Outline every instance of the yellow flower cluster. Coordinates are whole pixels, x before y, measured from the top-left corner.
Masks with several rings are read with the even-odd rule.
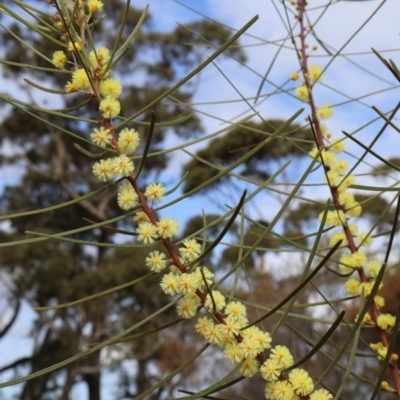
[[[128,210],[134,208],[138,203],[138,196],[134,190],[129,182],[125,182],[121,184],[120,183],[118,190],[117,201],[120,208],[124,210]]]
[[[98,11],[101,11],[104,5],[100,0],[88,0],[88,2],[86,4],[89,11],[91,13]]]
[[[66,84],[66,88],[67,92],[84,91],[101,97],[99,105],[99,109],[104,119],[112,119],[117,117],[120,113],[121,108],[118,98],[122,92],[122,84],[116,79],[110,78],[107,69],[110,63],[110,52],[106,47],[102,46],[98,48],[91,50],[88,55],[88,59],[81,58],[86,61],[84,66],[75,65],[75,68],[72,74],[72,80]],[[52,63],[58,68],[63,68],[67,61],[67,57],[63,51],[57,51],[53,53]],[[72,43],[70,42],[67,47],[70,51],[82,51],[82,45],[78,42]],[[96,1],[91,2],[93,3],[92,12],[97,4],[102,2]]]
[[[225,357],[232,363],[241,363],[240,372],[244,377],[251,377],[259,371],[266,381],[265,396],[272,400],[291,400],[300,396],[308,396],[312,400],[329,400],[332,396],[324,389],[314,391],[314,382],[305,370],[298,368],[292,370],[287,377],[281,372],[295,363],[288,347],[277,345],[271,349],[271,335],[256,326],[249,326],[245,307],[240,301],[229,301],[219,290],[212,290],[214,274],[206,266],[192,266],[201,254],[202,248],[195,239],[185,239],[179,249],[180,268],[162,252],[157,250],[151,251],[145,259],[145,263],[151,272],[163,274],[159,286],[166,295],[181,296],[176,307],[177,314],[182,318],[188,319],[194,317],[203,306],[206,314],[198,318],[195,329],[207,342],[221,348]],[[123,91],[121,83],[110,76],[109,68],[112,62],[109,49],[103,46],[88,51],[84,40],[77,40],[73,34],[74,42],[65,43],[65,48],[71,52],[72,78],[66,85],[66,92],[84,91],[97,99],[102,120],[100,125],[89,134],[93,144],[115,151],[115,156],[99,160],[93,166],[93,174],[102,181],[108,181],[117,177],[130,178],[118,185],[117,202],[122,211],[138,208],[133,220],[136,225],[137,241],[150,245],[156,241],[171,239],[179,233],[179,223],[175,218],[163,217],[156,221],[146,208],[139,209],[139,195],[142,202],[143,197],[132,180],[134,165],[130,156],[136,151],[140,143],[139,132],[127,127],[116,133],[112,120],[120,115],[121,107],[118,99]],[[336,160],[336,154],[344,150],[344,142],[334,142],[321,155],[321,161],[338,175],[334,179],[339,180],[348,168],[345,160]],[[346,213],[356,215],[362,210],[354,200],[343,195],[344,211],[329,211],[327,220],[330,225],[338,226],[346,222]],[[308,103],[310,95],[309,83],[316,83],[322,80],[322,67],[316,64],[311,66],[305,83],[296,88],[295,93],[299,99]],[[162,202],[167,190],[161,183],[153,182],[148,185],[143,193],[145,199],[149,202]],[[88,0],[76,7],[81,17],[89,20],[93,13],[102,10],[104,4],[99,0]],[[63,50],[53,53],[52,64],[62,70],[69,59]],[[324,119],[332,115],[333,109],[327,104],[317,109],[318,118]],[[363,262],[362,255],[352,255],[352,265],[356,268]],[[266,350],[270,351],[266,361],[261,364],[259,355]],[[391,320],[381,317],[381,326],[393,326]],[[340,184],[344,187],[352,183],[346,178]],[[67,7],[73,7],[72,1],[64,0]],[[293,73],[291,79],[298,80],[298,73]],[[372,264],[370,276],[377,271]],[[335,239],[346,239],[337,233]],[[369,236],[363,236],[363,241],[367,242]],[[77,65],[78,58],[84,65]],[[352,291],[360,290],[360,284]]]
[[[67,57],[63,50],[62,52],[60,49],[60,51],[56,51],[53,53],[52,62],[55,67],[61,69],[63,68],[65,63],[67,62]]]
[[[95,163],[93,167],[93,172],[96,177],[103,181],[107,181],[112,179],[115,177],[125,177],[130,176],[134,169],[134,164],[127,154],[132,153],[136,150],[139,145],[139,135],[137,130],[125,128],[120,133],[117,142],[119,151],[123,150],[121,155],[115,157],[101,160]],[[90,136],[91,139],[94,144],[104,147],[112,142],[112,136],[110,130],[103,127],[94,129]],[[131,202],[131,207],[126,205],[122,207],[119,202],[120,207],[126,210],[135,206],[134,202]],[[113,144],[112,147],[116,147]],[[121,193],[119,190],[119,196]]]
[[[156,201],[161,202],[164,196],[166,191],[165,186],[160,183],[151,183],[151,184],[147,186],[145,191],[144,194],[148,201]]]
[[[65,43],[64,46],[66,50],[72,53],[71,57],[73,61],[70,62],[73,67],[72,80],[66,84],[66,89],[67,93],[75,92],[80,90],[89,92],[93,82],[95,82],[97,77],[91,65],[87,63],[83,66],[77,65],[77,60],[81,59],[85,60],[85,47],[84,40],[78,37],[78,34],[72,29],[67,33],[65,26],[61,21],[56,21],[57,26],[62,30],[61,40]],[[69,11],[73,10],[79,14],[78,19],[85,22],[82,23],[88,23],[93,13],[102,10],[103,6],[103,2],[99,0],[88,0],[86,3],[86,10],[81,3],[76,7],[75,1],[64,0],[64,6],[66,6]],[[58,50],[53,53],[51,62],[56,68],[63,69],[65,64],[68,60],[67,56],[62,50]],[[70,38],[74,37],[73,41],[67,41],[66,38]],[[76,57],[77,52],[81,53],[81,57]]]
[[[341,255],[338,265],[343,274],[350,275],[356,270],[363,269],[367,280],[363,281],[350,277],[345,283],[346,292],[350,295],[359,295],[370,296],[375,284],[375,280],[382,266],[377,260],[367,261],[367,255],[359,248],[369,246],[373,239],[369,232],[358,232],[357,224],[349,224],[348,219],[360,216],[363,208],[356,200],[353,194],[348,191],[349,186],[355,183],[355,176],[347,175],[348,167],[347,160],[337,158],[337,154],[344,152],[344,140],[331,140],[322,150],[317,160],[324,164],[328,185],[335,190],[337,195],[337,209],[327,212],[326,225],[335,227],[340,226],[341,230],[332,232],[329,245],[334,246],[338,241],[342,241],[341,247],[349,247],[349,235],[355,239],[358,244],[356,250],[352,247],[352,252]],[[376,324],[380,329],[391,332],[395,324],[395,317],[389,314],[379,314],[375,323],[368,312],[363,318],[362,324]],[[333,109],[328,105],[323,105],[316,110],[316,116],[320,119],[329,118],[333,113]],[[384,359],[388,349],[380,342],[376,344],[371,344],[371,348],[376,351],[379,359]],[[373,300],[378,311],[385,305],[385,299],[377,294]],[[308,154],[315,159],[320,151],[315,147]],[[378,289],[382,288],[384,284],[380,283]],[[392,355],[397,359],[397,354]],[[328,131],[324,126],[324,132]],[[323,212],[319,217],[322,218]],[[326,139],[328,137],[323,133]]]
[[[255,326],[247,327],[249,322],[246,316],[246,308],[240,301],[232,301],[227,304],[225,296],[219,290],[205,290],[213,284],[214,274],[206,267],[197,267],[192,271],[183,272],[172,264],[172,260],[166,260],[165,254],[158,251],[152,251],[146,259],[146,265],[151,271],[159,273],[169,265],[171,271],[163,275],[160,284],[162,291],[168,295],[182,295],[177,304],[176,311],[181,318],[189,319],[196,315],[202,304],[198,295],[198,290],[205,295],[204,306],[207,312],[215,317],[200,316],[195,325],[195,329],[208,343],[216,345],[222,349],[225,357],[232,363],[242,363],[239,372],[246,377],[250,377],[254,375],[260,370],[262,376],[267,382],[265,393],[271,400],[284,398],[281,393],[291,394],[290,400],[295,396],[309,396],[314,389],[313,381],[304,369],[295,369],[291,371],[287,380],[280,380],[282,370],[294,364],[293,357],[287,347],[278,345],[271,349],[269,357],[261,366],[256,357],[265,350],[271,348],[271,335]],[[181,264],[189,263],[197,259],[201,253],[201,245],[194,239],[185,239],[179,249]],[[150,222],[139,211],[134,221],[141,221],[137,230],[139,235],[146,236],[144,231],[148,230],[152,236],[150,242],[157,237],[162,237],[159,222],[157,227]],[[217,315],[223,318],[223,322],[217,322]],[[318,400],[318,390],[313,397]],[[139,236],[138,240],[146,240]],[[151,185],[153,190],[157,185]],[[326,399],[331,399],[327,394]]]
[[[377,324],[381,329],[386,330],[387,330],[394,327],[395,323],[395,316],[394,316],[390,314],[380,314],[377,319]]]
[[[316,109],[316,116],[320,119],[327,119],[331,117],[333,115],[334,111],[333,107],[328,104],[324,104],[322,105]]]
[[[93,172],[96,177],[103,181],[109,180],[117,176],[121,177],[125,177],[130,176],[134,169],[134,166],[132,160],[124,154],[120,154],[122,155],[116,157],[98,161],[94,164],[93,168]]]
[[[265,394],[267,398],[273,400],[286,399],[291,400],[300,396],[307,396],[311,394],[314,398],[318,398],[318,391],[311,393],[314,389],[313,381],[305,370],[297,368],[292,370],[289,374],[288,380],[278,380],[277,374],[274,370],[274,363],[269,360],[261,367],[264,371],[261,372],[263,376],[266,374],[268,378],[268,382],[265,389]],[[326,399],[330,399],[332,397],[326,397]]]
[[[381,342],[377,342],[379,343],[372,343],[370,344],[370,348],[377,353],[377,357],[379,360],[383,360],[386,357],[388,348]],[[396,362],[398,359],[398,355],[394,353],[393,353],[390,358],[391,363],[392,362]]]

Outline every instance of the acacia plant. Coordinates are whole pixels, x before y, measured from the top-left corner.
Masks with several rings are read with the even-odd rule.
[[[6,29],[7,34],[30,52],[31,64],[22,63],[15,54],[2,62],[13,69],[33,69],[46,78],[41,83],[25,80],[29,85],[44,92],[48,103],[51,96],[66,96],[65,108],[45,108],[30,98],[27,102],[1,93],[1,100],[15,109],[3,128],[11,140],[19,135],[23,116],[30,116],[29,134],[36,135],[47,129],[50,138],[26,148],[29,171],[42,179],[37,186],[26,174],[22,187],[7,189],[5,200],[9,208],[30,207],[30,196],[39,198],[39,209],[5,214],[0,218],[10,220],[16,231],[4,235],[5,263],[12,279],[22,286],[14,288],[15,298],[29,298],[31,278],[47,281],[65,273],[62,286],[40,285],[34,300],[35,310],[42,315],[39,326],[47,326],[45,344],[31,360],[31,373],[1,383],[1,388],[26,381],[21,398],[69,398],[69,391],[79,377],[88,384],[91,400],[99,399],[100,350],[129,344],[129,357],[138,359],[134,386],[128,373],[122,376],[124,390],[118,398],[176,398],[179,388],[185,399],[206,398],[225,389],[233,396],[246,387],[257,399],[261,393],[271,400],[326,400],[348,396],[400,396],[400,380],[395,343],[400,319],[382,310],[386,302],[381,290],[388,270],[395,271],[396,263],[388,267],[399,211],[397,180],[391,187],[357,185],[354,171],[370,154],[397,172],[398,166],[371,150],[378,137],[391,125],[398,107],[387,114],[375,109],[384,124],[369,146],[347,132],[339,139],[321,122],[334,116],[334,104],[320,103],[316,91],[329,68],[311,60],[318,46],[309,46],[312,39],[328,51],[316,32],[315,24],[308,20],[306,0],[282,2],[286,27],[298,65],[286,83],[297,82],[293,90],[277,84],[274,90],[289,94],[304,104],[286,120],[264,119],[246,99],[252,114],[217,131],[198,137],[199,121],[190,112],[188,82],[223,54],[245,64],[244,53],[236,48],[239,39],[257,20],[256,16],[228,38],[227,30],[213,30],[218,37],[207,37],[195,32],[211,26],[201,22],[167,37],[142,31],[148,9],[138,15],[126,4],[113,42],[101,28],[111,10],[99,0],[50,0],[51,12],[14,0],[14,4],[30,15],[23,19],[13,6],[0,5],[1,12],[35,33],[28,41],[17,28]],[[226,186],[235,202],[220,201],[224,211],[219,214],[203,210],[186,228],[168,213],[176,204],[180,208],[197,195],[213,193]],[[160,46],[161,62],[145,68],[156,77],[152,90],[129,86],[124,72],[135,58],[135,50],[143,45]],[[193,155],[181,179],[166,187],[148,165],[160,172],[177,151],[212,138],[209,147]],[[271,283],[263,264],[272,251],[288,254],[302,268],[297,277]],[[372,200],[390,192],[396,193],[368,230],[359,232],[358,222],[371,199],[353,195],[353,189],[378,191]],[[251,210],[267,190],[284,197],[278,210],[263,219],[255,219]],[[330,198],[320,200],[302,195],[317,173],[324,179]],[[163,129],[173,126],[185,137],[194,138],[172,148],[162,137]],[[348,158],[340,156],[350,139],[365,151],[350,169]],[[196,38],[214,50],[204,60],[181,38]],[[292,160],[300,157],[305,167],[294,183],[286,182]],[[376,235],[385,247],[383,261],[367,250]],[[342,284],[347,294],[329,299],[323,291],[328,289]],[[177,82],[171,59],[190,69]],[[395,64],[375,54],[399,81],[400,74]],[[318,318],[311,310],[321,304],[330,318]],[[58,167],[55,171],[44,171],[40,162],[44,159]],[[349,300],[349,318],[336,307]],[[208,377],[205,366],[220,364],[221,368]],[[381,221],[391,225],[374,236],[373,232]],[[85,337],[84,326],[90,321],[93,334]],[[66,350],[51,360],[50,353],[60,347]],[[62,389],[56,371],[66,371]],[[303,228],[304,214],[312,221],[307,229]],[[134,105],[128,100],[133,93],[139,94]],[[155,347],[154,334],[165,342]],[[254,102],[259,101],[266,74]],[[150,369],[157,370],[157,380],[149,375]],[[86,250],[89,246],[97,249],[96,256]],[[324,302],[312,303],[318,293]],[[247,377],[258,384],[246,386]]]

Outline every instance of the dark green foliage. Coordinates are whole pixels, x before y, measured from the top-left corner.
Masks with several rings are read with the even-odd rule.
[[[377,176],[381,176],[384,177],[394,172],[395,171],[386,164],[382,163],[381,164],[376,166],[371,172]],[[393,157],[386,160],[390,163],[396,166],[400,166],[400,158],[397,157]]]
[[[216,165],[228,166],[244,155],[251,149],[263,141],[284,122],[280,120],[268,120],[267,123],[257,123],[250,122],[232,129],[225,135],[212,140],[209,144],[208,147],[197,152],[195,155]],[[269,178],[277,163],[285,159],[304,156],[305,151],[309,151],[312,134],[308,129],[303,129],[295,125],[290,125],[284,132],[284,137],[279,137],[259,152],[244,162],[237,172],[246,177],[260,181],[263,181]],[[186,193],[195,188],[218,173],[218,170],[208,166],[199,160],[194,159],[184,166],[184,170],[190,172],[185,182],[184,191]],[[218,181],[208,186],[204,189],[208,191],[215,189],[216,185],[220,185],[222,181]],[[227,176],[221,180],[225,182],[230,178]]]

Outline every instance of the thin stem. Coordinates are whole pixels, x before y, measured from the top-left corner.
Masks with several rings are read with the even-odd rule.
[[[311,123],[315,131],[317,146],[325,148],[324,139],[321,130],[319,120],[317,116],[317,110],[315,101],[312,93],[313,85],[310,81],[308,70],[308,58],[306,42],[306,38],[307,32],[304,23],[306,4],[306,0],[297,0],[298,12],[298,18],[300,30],[299,37],[300,42],[299,57],[300,62],[303,73],[305,84],[309,91],[309,104],[311,111]],[[383,345],[388,349],[390,341],[390,336],[388,332],[380,328],[377,324],[377,318],[381,314],[374,302],[372,301],[369,308],[370,315],[375,325]],[[348,247],[352,254],[358,251],[358,250],[346,219],[342,225],[347,241]],[[390,363],[390,366],[398,395],[400,395],[400,377],[398,367],[396,363]],[[339,195],[337,187],[331,187],[328,182],[334,206],[337,211],[345,211],[339,202]],[[368,279],[365,273],[364,267],[359,267],[357,271],[361,282],[366,283]],[[329,170],[329,166],[323,165],[326,174]]]

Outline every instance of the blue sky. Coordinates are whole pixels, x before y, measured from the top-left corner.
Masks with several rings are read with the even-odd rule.
[[[238,99],[236,103],[206,104],[196,104],[193,108],[211,115],[202,117],[205,128],[205,134],[209,134],[253,112],[240,96],[251,97],[256,95],[261,79],[277,52],[278,44],[287,34],[280,16],[285,20],[285,16],[278,2],[259,0],[240,1],[224,0],[182,1],[181,2],[231,27],[233,31],[239,29],[255,15],[259,14],[259,19],[241,39],[241,43],[247,45],[246,50],[248,57],[247,68],[233,60],[216,60],[216,63],[233,83],[234,87],[220,74],[215,66],[209,65],[202,73],[194,102],[199,103]],[[399,9],[397,0],[387,0],[365,29],[361,30],[344,49],[350,60],[343,58],[334,59],[324,74],[323,84],[316,88],[317,103],[341,103],[346,100],[346,96],[359,97],[375,91],[392,89],[363,99],[364,104],[355,102],[337,107],[333,118],[326,122],[334,137],[341,138],[341,131],[353,132],[378,116],[371,108],[373,104],[384,112],[394,107],[399,97],[399,89],[395,80],[379,60],[370,52],[371,46],[378,50],[399,49],[398,14]],[[321,39],[335,50],[341,48],[378,6],[380,1],[356,2],[335,2],[314,28]],[[177,22],[186,24],[202,17],[175,2],[167,0],[137,0],[132,2],[135,7],[142,8],[149,3],[155,27],[162,32],[175,28]],[[23,311],[8,338],[0,343],[0,351],[4,364],[23,354],[29,354],[29,328],[33,313],[25,303]],[[265,118],[288,118],[301,107],[306,106],[284,92],[270,97],[262,103],[256,105],[255,109]],[[292,72],[299,68],[293,50],[283,49],[269,75],[270,80],[280,85],[286,82]],[[388,157],[399,154],[400,134],[389,128],[375,148],[378,152]],[[259,207],[265,219],[270,219],[279,208],[279,199],[269,194],[260,197],[260,202],[268,202],[268,211]],[[173,215],[185,218],[198,210],[201,205],[197,200],[186,205],[186,212],[179,206],[171,211]],[[380,121],[361,130],[356,136],[366,144],[383,123]],[[12,183],[19,171],[0,168],[0,191],[5,184]],[[320,48],[316,53],[315,61],[325,67],[331,59]],[[318,7],[326,2],[311,0],[314,11],[309,14],[312,22],[323,10]],[[399,50],[382,53],[385,58],[392,58],[400,64]],[[187,155],[180,153],[176,155],[176,163],[180,166],[189,159]],[[266,83],[261,94],[266,95],[274,90],[272,84]],[[353,143],[348,143],[347,150],[358,155],[360,151]],[[313,191],[313,196],[324,198],[326,191],[318,189]],[[176,164],[174,169],[167,170],[168,178],[176,176]],[[373,72],[377,76],[372,76],[352,63],[355,63]],[[294,88],[297,84],[289,82],[284,88]],[[316,39],[310,39],[310,46],[316,44]],[[362,166],[360,172],[368,170],[369,166]],[[11,151],[11,147],[7,145],[2,151]],[[212,203],[206,202],[201,206],[211,207]],[[362,183],[370,181],[366,178],[360,178]],[[282,12],[279,17],[274,5]],[[304,165],[297,166],[300,174]],[[194,151],[200,146],[193,146],[190,151]],[[298,121],[304,123],[304,114]],[[180,138],[176,137],[176,143],[180,143]]]

